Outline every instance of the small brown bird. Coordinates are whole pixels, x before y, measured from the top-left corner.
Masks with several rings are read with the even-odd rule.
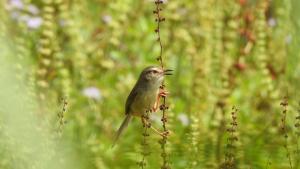
[[[141,117],[142,122],[145,124],[147,120],[143,118],[143,114],[147,111],[155,112],[159,105],[159,97],[166,97],[167,92],[163,91],[160,87],[164,79],[165,75],[171,75],[172,70],[168,69],[164,70],[159,67],[151,66],[144,69],[140,75],[138,80],[127,98],[125,106],[125,113],[126,117],[118,130],[115,138],[114,143],[115,144],[124,130],[128,125],[132,117],[132,116],[136,116]],[[155,128],[151,127],[154,131],[160,134]]]

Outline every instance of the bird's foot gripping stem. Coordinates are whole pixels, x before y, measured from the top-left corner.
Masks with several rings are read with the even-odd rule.
[[[159,92],[158,96],[161,97],[165,97],[170,94],[169,93],[169,92],[164,89],[160,88],[159,91]]]
[[[159,91],[157,98],[152,110],[154,112],[156,112],[159,107],[160,99],[162,96],[164,98],[165,97],[170,93],[168,92],[164,89],[160,88]]]

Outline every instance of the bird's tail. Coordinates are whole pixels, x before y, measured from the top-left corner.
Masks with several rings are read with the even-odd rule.
[[[123,131],[128,125],[132,117],[129,113],[125,118],[117,132],[115,137],[114,140],[112,147],[115,145],[121,135]]]

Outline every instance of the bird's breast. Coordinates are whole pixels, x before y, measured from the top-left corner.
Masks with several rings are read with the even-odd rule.
[[[143,113],[147,111],[152,109],[156,101],[156,100],[158,93],[158,89],[154,89],[156,90],[143,90],[138,93],[133,104],[132,105],[132,110],[133,115],[141,116]]]

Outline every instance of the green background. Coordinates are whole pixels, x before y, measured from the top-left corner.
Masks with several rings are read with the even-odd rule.
[[[111,148],[114,135],[124,117],[124,107],[127,96],[143,68],[150,65],[160,65],[156,60],[159,54],[159,47],[157,41],[155,16],[153,12],[155,5],[152,0],[84,0],[1,0],[0,8],[0,169],[56,169],[60,168],[69,169],[127,169],[142,168],[136,164],[143,158],[141,145],[143,128],[138,117],[133,120],[115,147]],[[162,15],[166,18],[160,29],[164,52],[163,61],[165,66],[174,70],[174,74],[166,79],[166,89],[171,93],[167,98],[168,129],[172,132],[168,138],[167,147],[169,167],[176,169],[200,169],[225,168],[254,169],[300,169],[299,136],[300,110],[299,96],[300,76],[300,4],[298,0],[164,0]],[[160,137],[151,132],[146,149],[151,152],[146,158],[146,169],[162,168],[161,148],[158,142]],[[233,132],[228,132],[232,118],[231,113],[233,107],[237,108],[237,129]],[[153,113],[153,125],[157,128],[162,129],[160,120],[162,112]],[[285,97],[288,103],[286,115],[281,104]],[[233,154],[233,161],[229,166],[227,158],[229,154]],[[236,137],[237,141],[229,142]]]

